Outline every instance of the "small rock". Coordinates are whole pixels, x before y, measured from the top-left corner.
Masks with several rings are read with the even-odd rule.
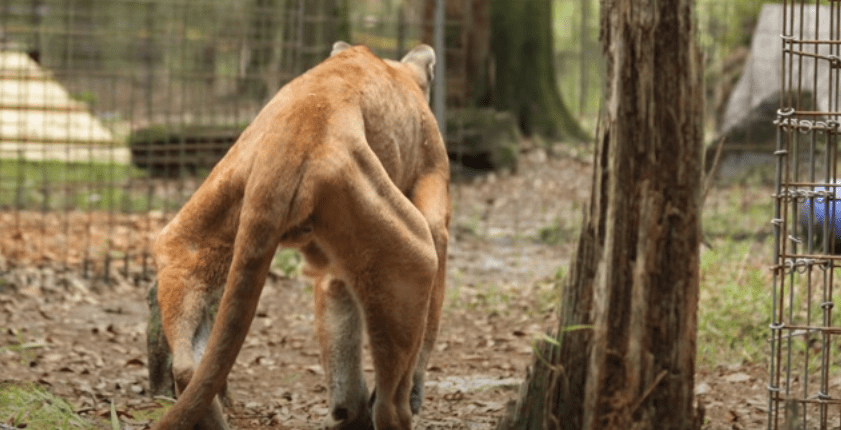
[[[739,383],[748,381],[752,379],[753,378],[749,375],[745,373],[740,372],[734,374],[728,375],[724,378],[726,382],[733,383]]]

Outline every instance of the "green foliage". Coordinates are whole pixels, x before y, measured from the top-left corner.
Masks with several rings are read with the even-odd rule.
[[[588,136],[581,128],[577,120],[572,117],[558,90],[556,69],[552,58],[554,41],[552,30],[552,4],[549,0],[512,2],[505,0],[491,0],[491,50],[495,59],[496,76],[495,81],[495,107],[513,112],[524,132],[529,135],[540,134],[553,138],[568,138],[578,141],[588,140]]]
[[[92,105],[96,103],[98,98],[96,93],[90,91],[85,91],[75,94],[71,94],[71,97],[76,100],[83,102],[87,104]]]
[[[710,0],[696,0],[696,11],[698,19],[699,35],[699,41],[705,51],[714,50],[721,50],[720,55],[726,55],[737,47],[749,45],[762,6],[767,3],[783,3],[779,0],[740,0],[732,1]]]
[[[570,110],[580,117],[593,117],[598,113],[603,95],[604,81],[604,67],[599,39],[600,24],[600,0],[553,0],[552,9],[555,62],[560,92]],[[763,3],[782,3],[782,0],[696,0],[697,39],[704,58],[704,73],[708,94],[707,106],[715,108],[715,88],[721,79],[737,79],[739,74],[722,75],[722,65],[725,59],[738,48],[749,46],[754,28]],[[587,39],[582,41],[582,35],[586,35]]]
[[[233,124],[193,125],[154,125],[134,131],[131,136],[129,143],[129,147],[143,147],[146,145],[153,145],[163,142],[177,142],[188,139],[197,140],[206,140],[224,138],[230,138],[234,141],[239,135],[249,124],[247,121]]]
[[[110,409],[111,430],[120,430],[121,428],[119,419],[117,415],[115,404],[113,400],[114,399],[111,400]]]
[[[766,262],[769,254],[764,254],[758,258],[751,258],[767,243],[748,241],[718,241],[713,249],[703,251],[701,257],[701,279],[699,311],[698,357],[701,363],[713,367],[721,363],[736,362],[762,362],[765,358],[769,333],[768,327],[771,313],[771,301],[769,296],[770,276]]]
[[[770,191],[766,192],[761,186],[752,187],[748,186],[733,186],[723,191],[714,191],[718,196],[709,199],[704,208],[703,219],[704,232],[707,238],[711,240],[722,238],[730,239],[736,241],[742,241],[754,238],[759,233],[770,233],[770,229],[765,229],[768,220],[772,213],[772,200],[770,196]],[[766,255],[770,256],[770,249]]]
[[[51,394],[38,385],[9,382],[0,383],[0,422],[6,423],[15,428],[50,429],[96,429],[98,426],[82,418],[75,413],[72,406],[64,400]]]
[[[557,284],[559,285],[563,282],[566,277],[568,268],[564,266],[560,266],[556,271],[553,277],[553,281]]]
[[[554,0],[552,8],[554,45],[556,71],[561,95],[572,113],[578,114],[579,119],[583,116],[596,116],[603,96],[604,73],[599,44],[599,0],[572,1],[568,0]],[[589,6],[586,21],[584,17],[584,6]],[[587,34],[587,41],[582,40],[582,34]],[[588,75],[582,75],[582,71]]]
[[[551,225],[540,228],[538,232],[538,240],[543,243],[552,245],[560,243],[566,236],[562,230],[561,226],[557,223]]]
[[[770,292],[772,285],[771,273],[768,269],[773,243],[768,222],[773,212],[769,189],[761,187],[732,186],[727,188],[713,189],[705,206],[703,216],[703,229],[705,237],[711,247],[703,247],[700,257],[700,281],[698,321],[698,358],[701,365],[713,367],[719,364],[730,364],[742,362],[761,362],[765,360],[768,349],[769,325],[772,306]]]
[[[580,220],[575,218],[571,219],[570,218],[558,217],[552,224],[542,227],[538,230],[536,239],[542,243],[550,245],[556,245],[562,243],[574,242],[577,238],[580,227]]]
[[[458,234],[462,234],[476,238],[487,238],[487,227],[483,219],[483,210],[478,207],[473,207],[472,212],[469,218],[463,218],[455,221],[454,229]],[[466,208],[459,208],[457,202],[454,210],[459,212],[468,210]]]
[[[293,249],[288,249],[284,248],[279,250],[275,255],[272,265],[272,267],[282,272],[286,277],[296,276],[300,276],[304,262],[302,257],[298,252]]]
[[[43,344],[37,343],[27,343],[19,330],[13,329],[14,334],[17,339],[18,344],[7,345],[0,347],[0,352],[6,351],[17,352],[20,356],[20,362],[23,364],[29,362],[34,359],[35,355],[31,350],[32,349],[43,347]]]
[[[125,212],[141,212],[162,207],[164,203],[161,197],[150,193],[148,188],[130,188],[128,183],[133,179],[143,178],[146,174],[133,166],[114,163],[95,162],[83,163],[70,163],[59,161],[30,161],[14,159],[0,159],[0,209],[12,208],[23,209],[62,210],[70,209],[101,210],[113,209]]]

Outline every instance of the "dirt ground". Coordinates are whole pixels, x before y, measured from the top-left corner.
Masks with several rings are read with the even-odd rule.
[[[543,149],[534,148],[525,152],[518,172],[473,177],[453,186],[454,213],[448,271],[448,293],[439,341],[429,367],[423,412],[414,420],[416,429],[492,429],[515,394],[531,360],[533,339],[557,327],[557,278],[567,271],[588,194],[592,165],[589,156],[568,152],[550,157]],[[38,382],[71,402],[82,414],[106,416],[112,399],[127,428],[149,428],[142,411],[159,407],[149,398],[145,347],[146,291],[152,279],[141,279],[138,286],[117,271],[108,285],[82,280],[79,271],[59,269],[45,263],[39,268],[13,267],[11,260],[0,257],[0,348],[0,375],[0,379]],[[235,404],[230,416],[237,428],[306,429],[316,428],[327,413],[326,392],[314,337],[310,288],[303,279],[287,278],[274,270],[265,288],[257,316],[229,381]],[[737,364],[698,369],[695,391],[706,409],[706,429],[760,428],[765,424],[767,405],[765,364]],[[364,367],[370,382],[374,370],[368,362]]]

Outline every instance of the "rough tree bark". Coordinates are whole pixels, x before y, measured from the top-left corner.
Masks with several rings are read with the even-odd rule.
[[[517,403],[500,425],[502,429],[617,429],[640,428],[677,429],[701,428],[703,410],[695,408],[693,392],[695,367],[700,230],[702,122],[703,111],[700,58],[695,43],[693,24],[694,0],[603,0],[601,15],[602,48],[607,60],[607,100],[604,135],[597,142],[591,200],[562,299],[562,312],[557,344],[544,343]]]

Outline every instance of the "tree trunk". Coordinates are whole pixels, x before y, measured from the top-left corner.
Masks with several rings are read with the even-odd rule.
[[[553,138],[569,138],[582,141],[588,138],[577,121],[570,113],[559,93],[553,59],[552,13],[550,0],[531,0],[525,1],[491,0],[491,49],[495,66],[495,107],[504,110],[511,110],[519,120],[521,128],[526,134],[538,134]]]
[[[459,109],[491,106],[491,62],[490,41],[491,37],[490,14],[490,0],[451,0],[446,2],[445,13],[445,38],[446,52],[436,54],[446,56],[447,107]],[[421,41],[434,46],[433,38],[435,25],[434,16],[437,0],[425,0],[424,5]]]
[[[675,429],[701,428],[703,410],[694,408],[694,379],[696,347],[699,253],[702,128],[703,106],[699,55],[694,41],[693,0],[606,0],[602,2],[602,47],[607,59],[607,90],[606,129],[596,148],[591,200],[563,296],[558,345],[544,347],[546,360],[535,359],[533,366],[549,370],[549,377],[527,379],[526,384],[543,390],[523,390],[533,394],[519,399],[518,409],[534,414],[545,411],[539,425],[514,427],[520,416],[506,417],[499,428],[594,429],[644,428]]]
[[[348,0],[298,0],[291,2],[300,8],[301,15],[297,18],[304,20],[296,23],[300,28],[297,58],[295,73],[300,74],[313,67],[328,57],[332,49],[332,44],[338,40],[350,41],[350,34],[348,16]]]
[[[249,7],[249,28],[246,34],[246,47],[248,51],[247,62],[245,66],[244,75],[239,79],[237,92],[253,99],[260,100],[265,99],[269,94],[270,89],[263,78],[263,71],[273,63],[278,64],[276,32],[283,28],[276,0],[253,0]]]
[[[451,0],[446,2],[446,53],[437,55],[446,55],[447,106],[456,109],[484,107],[510,111],[514,114],[521,129],[528,134],[536,133],[552,138],[571,138],[582,141],[587,138],[579,124],[569,112],[560,95],[555,75],[553,43],[551,27],[551,0],[512,1],[508,0]],[[435,0],[426,0],[424,4],[422,41],[431,44],[434,25]]]
[[[591,53],[590,32],[590,6],[591,0],[581,0],[581,19],[579,32],[581,50],[580,55],[580,59],[579,108],[579,118],[585,111],[587,106],[589,81],[590,73],[589,69],[592,65],[590,60],[592,57]]]
[[[350,34],[348,0],[253,0],[250,9],[250,27],[246,34],[246,44],[249,53],[244,75],[240,80],[238,92],[258,100],[264,100],[272,96],[286,82],[319,63],[329,56],[333,43],[338,40],[349,40]]]

